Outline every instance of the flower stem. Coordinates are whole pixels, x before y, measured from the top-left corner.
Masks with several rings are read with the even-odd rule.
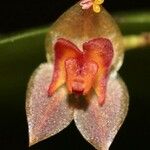
[[[150,32],[145,32],[147,33],[143,33],[139,35],[128,35],[124,36],[124,40],[123,38],[124,42],[124,45],[126,50],[133,50],[137,48],[145,47],[150,46]]]

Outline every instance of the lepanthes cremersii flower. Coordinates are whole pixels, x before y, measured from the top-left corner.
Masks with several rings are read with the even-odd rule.
[[[123,81],[119,76],[117,72],[122,64],[124,52],[122,40],[122,36],[118,27],[112,18],[103,7],[98,15],[91,10],[82,10],[78,3],[66,12],[51,26],[46,39],[46,50],[47,62],[40,65],[32,75],[28,85],[26,105],[27,116],[29,132],[29,144],[32,145],[50,137],[60,132],[65,128],[74,120],[75,124],[84,138],[98,150],[108,150],[114,138],[122,124],[126,116],[128,108],[128,91]]]

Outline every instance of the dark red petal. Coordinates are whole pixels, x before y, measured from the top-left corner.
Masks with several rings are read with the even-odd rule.
[[[95,61],[98,66],[99,69],[97,75],[97,80],[93,86],[96,92],[99,97],[99,102],[101,105],[104,104],[105,97],[106,93],[107,84],[107,80],[110,69],[111,64],[113,57],[113,49],[111,41],[109,39],[101,38],[97,38],[83,44],[83,48],[85,53],[86,59],[88,61],[93,60],[91,61]]]
[[[79,50],[74,44],[69,41],[62,38],[61,38],[59,39],[58,39],[56,43],[54,48],[55,50],[55,64],[52,81],[49,88],[48,92],[50,96],[63,84],[65,83],[66,76],[65,67],[65,60],[69,58],[74,58],[78,56],[81,52]]]
[[[92,40],[91,40],[83,44],[83,47],[84,51],[89,59],[92,59],[94,61],[100,66],[104,67],[109,68],[110,65],[113,57],[113,47],[111,41],[109,39],[101,38],[97,38]]]
[[[52,97],[49,97],[47,91],[48,91],[49,83],[51,82],[53,69],[52,70],[52,65],[47,63],[48,64],[43,64],[39,66],[39,67],[34,73],[31,78],[28,86],[26,102],[26,107],[28,124],[29,132],[29,144],[32,145],[56,134],[62,130],[69,125],[73,118],[73,111],[69,106],[67,98],[67,93],[66,88],[62,87],[57,90],[53,95]]]
[[[128,108],[128,92],[125,85],[123,81],[119,78],[113,79],[115,78],[110,78],[108,82],[107,92],[106,96],[106,100],[103,106],[99,106],[97,99],[98,97],[93,93],[90,98],[88,102],[89,102],[89,104],[86,109],[76,109],[74,113],[74,119],[77,127],[85,139],[90,143],[98,150],[108,150],[113,140],[124,120],[126,116]]]

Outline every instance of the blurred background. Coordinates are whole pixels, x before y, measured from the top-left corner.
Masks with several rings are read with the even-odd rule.
[[[80,150],[94,150],[93,147],[84,140],[76,128],[73,123],[67,128],[57,135],[40,143],[28,148],[28,134],[25,110],[25,98],[26,86],[29,78],[34,69],[42,62],[45,61],[44,44],[44,40],[45,34],[40,37],[31,39],[32,42],[26,41],[20,42],[16,45],[11,45],[11,49],[6,41],[6,45],[0,42],[0,150],[8,150],[12,149],[17,150],[50,150],[48,149],[57,150],[61,149]],[[111,150],[149,150],[150,124],[150,90],[149,86],[150,82],[150,48],[144,48],[142,49],[126,53],[124,64],[120,71],[121,75],[125,81],[128,87],[130,95],[130,109],[126,120],[116,137],[110,149]],[[7,34],[13,33],[32,28],[42,26],[49,25],[59,17],[64,11],[78,1],[76,0],[62,0],[58,1],[54,0],[43,0],[45,1],[37,0],[6,0],[0,2],[0,37]],[[150,11],[150,0],[123,0],[119,1],[111,0],[105,0],[104,6],[108,11],[113,13],[122,11],[127,13],[130,11]],[[137,24],[136,28],[138,28]],[[150,33],[150,26],[149,31]]]
[[[43,0],[45,1],[39,0],[1,0],[0,5],[0,34],[4,33],[8,33],[28,28],[42,25],[49,24],[55,20],[68,8],[78,1],[79,0]],[[104,6],[109,12],[120,11],[139,10],[139,11],[145,9],[149,10],[150,8],[150,1],[148,0],[120,0],[122,1],[116,0],[105,0]]]

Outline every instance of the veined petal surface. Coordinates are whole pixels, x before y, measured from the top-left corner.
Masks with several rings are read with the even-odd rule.
[[[26,106],[27,116],[29,131],[29,145],[32,145],[36,143],[52,136],[56,134],[62,130],[69,125],[73,118],[73,111],[71,107],[70,109],[67,99],[67,91],[65,87],[63,86],[61,87],[57,90],[55,92],[52,96],[48,96],[48,90],[52,77],[53,68],[51,64],[46,63],[41,65],[40,65],[36,71],[35,71],[31,77],[28,87],[27,94]]]
[[[108,81],[107,91],[106,96],[106,100],[103,106],[99,105],[96,94],[91,95],[91,96],[88,101],[88,107],[85,109],[76,109],[74,113],[74,119],[77,127],[85,139],[90,143],[98,150],[108,150],[113,140],[124,120],[127,114],[128,108],[128,98],[129,100],[128,92],[124,83],[121,78],[118,77],[114,79],[115,78],[110,77]]]

